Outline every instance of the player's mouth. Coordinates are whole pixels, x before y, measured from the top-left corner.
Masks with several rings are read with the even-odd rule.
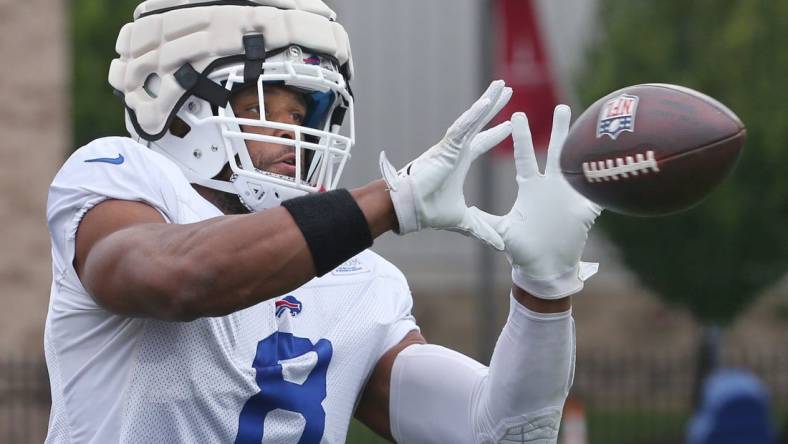
[[[270,172],[290,177],[295,177],[296,173],[296,158],[295,153],[290,153],[272,163],[269,169]]]

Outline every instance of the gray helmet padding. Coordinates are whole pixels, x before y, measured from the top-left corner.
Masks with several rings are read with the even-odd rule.
[[[245,54],[243,39],[244,35],[261,34],[265,37],[266,52],[295,45],[319,54],[335,58],[349,81],[353,71],[348,36],[343,27],[334,21],[335,13],[320,0],[261,0],[233,3],[249,3],[249,5],[215,5],[210,0],[147,0],[135,10],[135,21],[124,26],[118,37],[116,50],[120,56],[111,63],[108,82],[122,95],[136,127],[147,135],[161,135],[166,129],[168,121],[187,92],[175,78],[174,73],[186,64],[190,64],[198,73],[204,74],[205,69],[216,60]],[[158,77],[155,95],[145,88],[146,80],[153,75]],[[164,8],[164,13],[154,13]],[[180,9],[166,10],[175,7]]]

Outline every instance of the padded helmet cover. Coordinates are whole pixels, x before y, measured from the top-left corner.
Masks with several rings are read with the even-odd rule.
[[[130,118],[138,135],[144,140],[157,140],[163,136],[178,109],[190,94],[176,79],[175,73],[188,63],[200,74],[207,75],[206,68],[217,69],[216,62],[235,56],[243,56],[245,52],[243,36],[261,34],[265,37],[265,50],[271,52],[295,45],[335,59],[348,82],[352,76],[353,70],[348,35],[342,26],[335,22],[336,14],[320,0],[258,0],[236,1],[184,0],[148,0],[139,5],[134,14],[135,21],[124,25],[118,37],[116,47],[119,57],[112,61],[109,74],[109,82],[123,97]],[[151,83],[155,83],[155,89],[150,88]]]

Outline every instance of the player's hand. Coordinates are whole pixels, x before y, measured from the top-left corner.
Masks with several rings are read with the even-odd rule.
[[[474,236],[498,250],[503,250],[504,244],[499,234],[476,212],[467,207],[463,191],[463,185],[471,162],[508,137],[511,132],[511,122],[506,122],[484,132],[480,132],[508,102],[513,92],[500,80],[492,83],[482,97],[451,126],[442,140],[398,172],[388,161],[383,151],[380,156],[381,173],[388,186],[399,224],[399,233],[403,234],[429,228],[457,231]]]
[[[511,118],[518,189],[517,199],[511,211],[503,217],[489,215],[478,210],[473,210],[496,228],[505,242],[507,255],[513,266],[513,281],[519,287],[533,295],[545,299],[560,299],[581,290],[586,279],[596,273],[599,264],[580,262],[589,230],[603,209],[575,191],[562,176],[559,164],[560,154],[569,129],[571,110],[567,105],[559,105],[555,110],[551,137],[548,149],[545,173],[541,174],[538,168],[527,118],[524,113],[517,113]]]

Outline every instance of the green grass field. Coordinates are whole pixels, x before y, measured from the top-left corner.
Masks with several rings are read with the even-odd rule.
[[[381,444],[389,442],[379,437],[364,425],[356,420],[353,420],[351,423],[346,443],[349,444]]]
[[[589,411],[587,417],[587,425],[589,444],[662,444],[679,443],[683,441],[685,425],[689,417],[689,412],[659,411],[631,411],[594,409]]]
[[[658,412],[641,412],[633,413],[617,411],[597,411],[589,413],[588,418],[589,444],[662,444],[681,441],[684,425],[687,415]],[[351,424],[347,440],[348,444],[380,444],[388,442],[380,438],[362,424],[354,420]]]
[[[589,444],[663,444],[682,443],[687,422],[691,416],[690,412],[659,410],[650,411],[646,410],[628,411],[605,409],[591,409],[587,415],[587,425]],[[352,420],[347,440],[347,444],[381,444],[389,442],[380,438],[360,422]],[[775,409],[775,418],[774,423],[781,431],[788,419],[788,406]]]

